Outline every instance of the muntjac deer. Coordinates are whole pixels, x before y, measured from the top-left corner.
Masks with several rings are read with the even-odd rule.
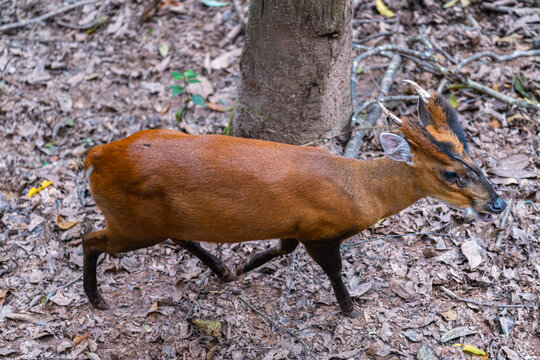
[[[492,215],[501,213],[507,207],[470,156],[464,133],[457,120],[457,114],[440,94],[429,94],[415,83],[410,82],[419,94],[418,118],[398,118],[384,110],[399,126],[404,137],[384,132],[380,137],[387,158],[368,161],[343,158],[316,148],[295,146],[272,142],[215,135],[193,136],[170,130],[146,130],[112,143],[93,147],[85,162],[85,171],[90,183],[91,194],[106,220],[106,228],[84,236],[84,290],[93,306],[101,310],[108,307],[98,292],[96,280],[96,265],[99,254],[124,252],[154,245],[169,238],[196,256],[224,281],[236,279],[225,264],[201,246],[198,241],[228,243],[280,238],[279,245],[245,259],[237,269],[236,276],[246,273],[281,255],[292,253],[300,242],[328,276],[342,311],[347,314],[353,312],[353,303],[341,277],[340,243],[376,223],[379,219],[393,215],[424,197],[433,196],[483,221],[491,221]]]

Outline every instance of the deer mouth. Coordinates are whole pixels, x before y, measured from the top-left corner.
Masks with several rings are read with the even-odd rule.
[[[465,217],[472,217],[478,220],[488,223],[494,220],[494,219],[493,215],[489,213],[479,212],[474,209],[474,208],[470,207],[463,210]]]
[[[483,213],[479,212],[481,213],[477,213],[477,218],[485,222],[490,222],[494,219],[492,215],[488,213]]]

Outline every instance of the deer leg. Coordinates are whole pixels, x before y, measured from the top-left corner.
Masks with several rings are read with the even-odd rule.
[[[100,294],[97,287],[96,270],[98,257],[102,253],[106,251],[107,240],[106,230],[102,230],[86,234],[83,238],[83,284],[84,290],[91,304],[96,308],[101,310],[105,310],[109,308],[107,304],[103,299]]]
[[[179,245],[197,257],[213,271],[223,281],[227,282],[235,280],[235,277],[223,262],[201,246],[198,242],[175,239],[170,239],[175,243]]]
[[[341,277],[342,264],[340,252],[340,241],[333,241],[327,242],[322,241],[314,242],[309,242],[303,243],[309,255],[318,263],[329,278],[333,287],[337,300],[343,312],[347,315],[351,314],[353,310],[353,303],[348,291]]]
[[[286,255],[291,253],[295,250],[298,245],[298,239],[281,239],[279,245],[271,248],[261,253],[255,254],[243,260],[241,264],[236,271],[236,275],[239,276],[260,266],[281,255]]]

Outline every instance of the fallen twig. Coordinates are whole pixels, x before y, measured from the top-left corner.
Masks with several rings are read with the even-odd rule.
[[[394,55],[386,72],[381,82],[380,98],[384,98],[387,94],[390,88],[394,78],[401,63],[401,56],[397,55]],[[356,130],[351,136],[347,144],[343,155],[348,158],[356,158],[362,137],[364,136],[365,130]],[[367,117],[363,122],[362,126],[373,126],[375,122],[379,117],[381,113],[381,108],[377,105],[372,105],[371,108],[372,109]],[[357,115],[357,111],[353,116],[352,121],[356,121]]]
[[[65,284],[57,287],[51,290],[46,296],[43,301],[43,304],[46,305],[50,298],[55,295],[57,291],[62,289],[68,287],[78,281],[82,278],[83,274],[81,274],[76,278]]]
[[[9,30],[26,26],[30,24],[40,22],[42,21],[63,13],[84,5],[90,4],[102,1],[103,0],[85,0],[74,4],[69,5],[53,11],[47,13],[41,16],[32,19],[0,26],[0,32],[3,32]]]
[[[437,88],[437,92],[440,94],[442,94],[447,84],[447,79],[445,78],[443,78],[439,84]]]
[[[361,113],[367,108],[374,104],[379,103],[377,102],[385,103],[397,101],[411,101],[415,102],[418,101],[418,95],[396,95],[394,96],[388,96],[376,99],[371,100],[364,102],[359,108],[358,107],[357,114]],[[364,127],[367,128],[376,128],[372,126],[370,127]]]
[[[325,293],[330,294],[330,291],[323,286],[321,282],[318,281],[317,277],[314,277],[310,274],[299,264],[297,264],[297,266],[307,278],[315,283],[320,286],[320,287]]]
[[[295,258],[295,252],[293,252],[292,255],[292,261],[293,259],[292,265],[292,269],[290,277],[289,285],[283,301],[278,311],[278,318],[279,316],[281,311],[290,293],[292,286],[294,278],[295,270],[296,259]]]
[[[353,40],[353,43],[356,44],[362,44],[367,42],[376,38],[388,36],[392,35],[396,33],[396,30],[392,30],[392,31],[383,32],[379,33],[369,36],[363,38],[358,40]]]
[[[509,199],[506,210],[505,211],[502,218],[499,228],[500,230],[497,236],[495,246],[496,249],[500,249],[502,242],[502,237],[506,230],[506,223],[509,215],[511,211],[512,203],[513,199]]]
[[[433,57],[433,46],[430,41],[421,36],[413,36],[405,39],[407,45],[410,49],[414,49],[414,45],[417,43],[421,43],[423,44],[425,48],[423,52],[422,52],[426,57],[431,58]]]
[[[247,300],[242,297],[238,298],[244,303],[252,310],[274,325],[277,328],[285,332],[291,336],[299,341],[304,347],[308,353],[309,356],[310,354],[313,358],[317,359],[317,358],[311,351],[310,347],[306,344],[304,340],[298,336],[295,332],[287,328],[282,326],[277,322],[270,317],[254,307],[254,306],[250,304]]]
[[[519,100],[496,91],[486,86],[472,80],[467,80],[466,85],[471,88],[486,94],[510,105],[514,105],[540,111],[540,103],[529,103],[524,100]]]
[[[345,249],[353,246],[384,239],[389,238],[395,238],[408,236],[412,235],[419,236],[427,235],[444,236],[455,238],[461,238],[460,236],[451,234],[444,233],[430,232],[409,232],[411,233],[398,234],[394,234],[383,236],[373,238],[351,243],[345,243],[341,245],[341,248]]]
[[[499,55],[493,52],[489,51],[484,51],[476,54],[459,62],[459,63],[451,72],[460,72],[463,67],[467,64],[475,60],[479,59],[483,57],[489,57],[494,60],[498,62],[509,61],[520,57],[531,56],[540,56],[540,50],[538,49],[536,50],[530,50],[524,51],[518,50],[510,54],[506,55]]]
[[[353,20],[353,24],[358,25],[358,24],[371,23],[381,23],[379,22],[386,23],[393,23],[397,21],[397,18],[392,18],[390,19],[361,19]]]
[[[86,24],[79,25],[77,24],[73,24],[61,21],[57,21],[56,24],[63,27],[76,30],[87,30],[95,27],[104,23],[108,18],[107,16],[100,16],[98,17],[92,21]]]
[[[480,302],[463,298],[460,297],[450,290],[443,286],[438,287],[447,295],[450,297],[462,302],[470,303],[475,305],[488,307],[507,308],[521,308],[532,307],[532,308],[536,307],[535,304],[493,304]]]
[[[459,63],[446,51],[442,48],[437,46],[434,46],[434,49],[438,52],[439,52],[448,60],[453,64],[455,65]]]
[[[442,66],[441,66],[434,61],[428,60],[424,60],[417,58],[413,56],[406,55],[402,55],[403,57],[408,59],[416,63],[421,69],[431,73],[434,74],[444,76],[451,75],[455,75],[453,74],[448,74],[450,73],[448,69]]]
[[[382,52],[389,52],[389,51],[405,55],[407,55],[419,58],[423,60],[430,60],[431,56],[423,52],[418,51],[409,49],[398,45],[390,44],[385,44],[369,50],[357,56],[354,60],[358,61],[358,62],[363,60],[368,57],[378,54]]]
[[[184,319],[185,320],[187,320],[190,316],[192,312],[203,288],[203,285],[209,274],[208,270],[204,275],[199,284],[199,289],[194,300],[193,301],[191,306],[189,310]]]
[[[497,12],[506,13],[513,13],[519,16],[527,15],[531,14],[540,13],[540,8],[532,8],[516,7],[500,6],[493,4],[484,2],[482,5],[483,8]]]

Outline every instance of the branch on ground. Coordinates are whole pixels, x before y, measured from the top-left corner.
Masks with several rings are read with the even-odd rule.
[[[296,333],[289,329],[280,325],[280,324],[271,318],[271,317],[257,309],[250,303],[245,299],[243,297],[239,297],[240,300],[256,313],[258,314],[277,328],[285,332],[291,336],[296,339],[303,345],[306,350],[308,354],[315,358],[317,357],[312,353],[310,348],[303,339],[299,337]]]
[[[85,5],[95,3],[103,0],[86,0],[70,5],[61,8],[47,13],[41,16],[31,19],[19,22],[4,25],[0,27],[0,33],[5,31],[27,26],[27,25],[40,22],[66,12]]]

